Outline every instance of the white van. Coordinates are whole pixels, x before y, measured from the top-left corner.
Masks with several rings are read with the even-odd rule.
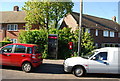
[[[64,61],[64,71],[67,72],[73,72],[74,75],[78,77],[79,77],[85,74],[86,73],[105,73],[116,74],[120,74],[120,48],[116,47],[104,47],[106,48],[97,49],[93,52],[94,53],[90,55],[86,57],[87,56],[83,57],[75,57],[69,58]]]

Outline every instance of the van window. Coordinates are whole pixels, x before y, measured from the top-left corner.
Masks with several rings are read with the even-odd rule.
[[[107,54],[108,56],[107,52],[102,52],[98,53],[95,57],[96,59],[94,60],[107,60]]]
[[[26,52],[26,47],[21,45],[16,45],[14,53],[26,53],[25,50]]]

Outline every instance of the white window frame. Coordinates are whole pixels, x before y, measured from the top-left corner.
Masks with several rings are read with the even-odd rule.
[[[120,32],[118,32],[118,37],[120,37]]]
[[[110,31],[110,37],[115,37],[115,32],[114,31]]]
[[[10,39],[13,43],[17,43],[17,39]]]
[[[89,28],[85,28],[85,32],[90,33],[90,29]]]
[[[2,25],[0,23],[0,30],[2,30]]]
[[[98,43],[95,43],[95,45],[98,49]]]
[[[25,26],[25,31],[28,31],[30,29],[26,27]]]
[[[109,31],[105,30],[103,32],[103,36],[105,37],[109,37]]]
[[[18,31],[18,25],[16,24],[8,24],[7,27],[7,31]]]
[[[99,32],[97,28],[96,30],[96,36],[98,36],[98,32]]]

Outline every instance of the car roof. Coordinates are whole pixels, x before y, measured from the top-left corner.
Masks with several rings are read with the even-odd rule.
[[[20,45],[28,47],[39,46],[35,44],[29,44],[17,43],[13,43],[11,44],[6,44],[9,45]]]

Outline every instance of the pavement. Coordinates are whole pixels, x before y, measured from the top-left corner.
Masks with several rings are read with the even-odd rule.
[[[120,81],[120,75],[104,74],[87,74],[86,76],[82,77],[77,77],[70,73],[64,73],[63,68],[63,64],[64,60],[54,60],[44,59],[43,62],[43,64],[38,67],[39,68],[34,69],[34,72],[28,73],[23,72],[21,69],[22,68],[7,66],[3,66],[1,70],[0,68],[0,73],[2,70],[2,77],[3,81],[6,81],[7,78],[7,80],[10,79],[24,79],[23,81],[26,79],[30,79],[29,80],[33,79],[37,80],[40,79],[48,81],[47,80],[47,79],[50,80],[50,79],[55,80],[71,80],[75,79],[73,80],[78,80],[78,79],[83,81],[83,80],[87,81],[87,80],[91,81],[89,80],[102,81]]]

